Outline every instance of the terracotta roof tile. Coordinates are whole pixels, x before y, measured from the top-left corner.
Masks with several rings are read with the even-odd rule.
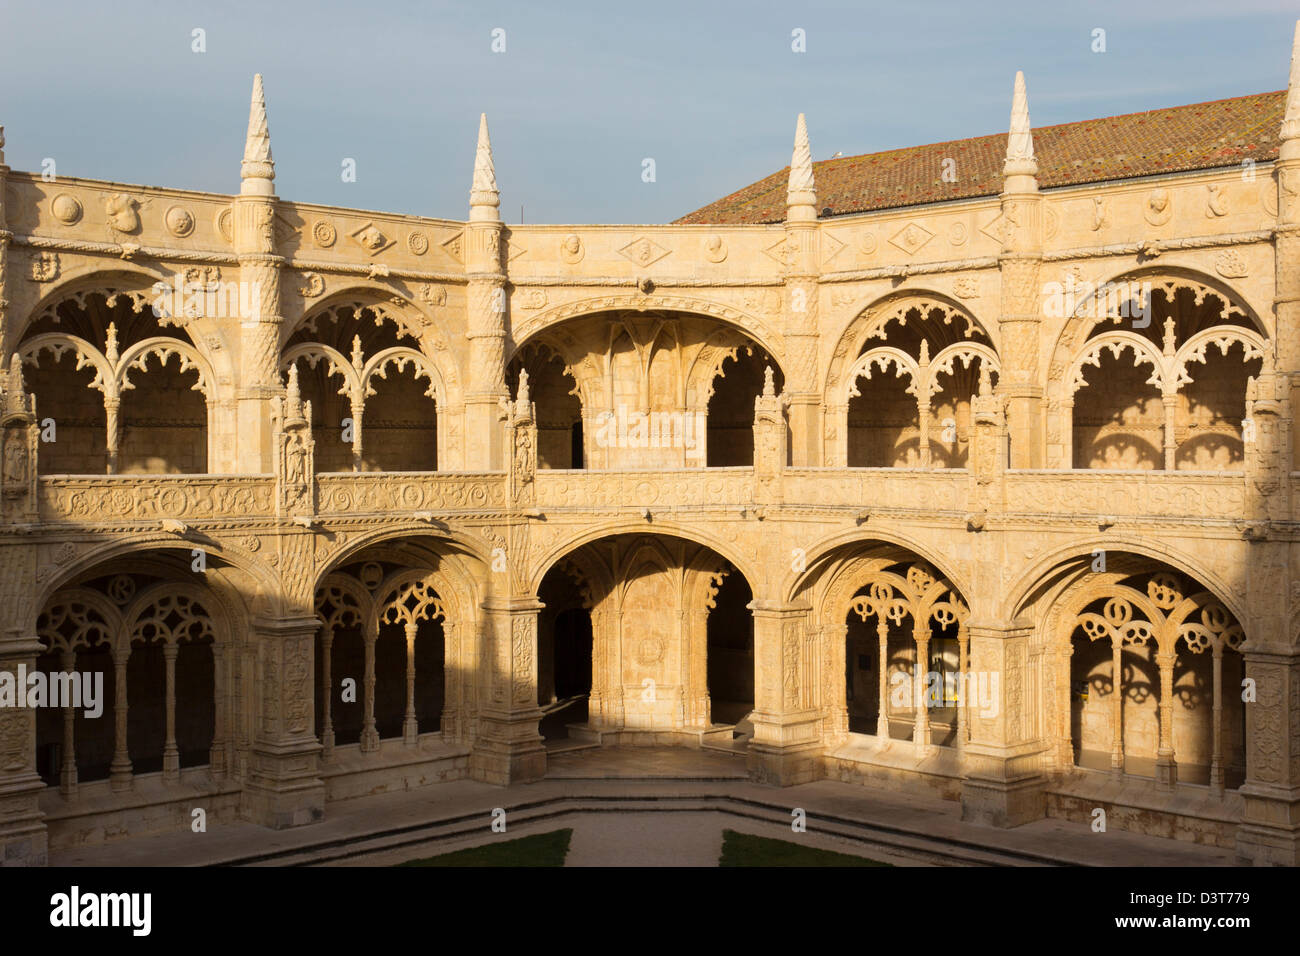
[[[1239,165],[1246,158],[1265,163],[1277,157],[1286,91],[1279,91],[1038,128],[1033,131],[1039,185],[1048,188],[1166,173]],[[819,207],[830,208],[832,216],[999,194],[1007,133],[992,135],[815,162],[814,171]],[[788,167],[677,220],[681,223],[775,223],[784,220]],[[956,159],[957,182],[948,184],[941,179],[944,158]]]

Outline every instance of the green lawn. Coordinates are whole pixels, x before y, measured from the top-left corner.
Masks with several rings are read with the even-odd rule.
[[[724,838],[719,867],[878,867],[891,865],[851,855],[809,847],[801,844],[724,830]]]
[[[397,865],[409,867],[563,867],[570,843],[572,829],[563,829],[552,832],[525,837],[458,851],[429,858],[408,861]]]

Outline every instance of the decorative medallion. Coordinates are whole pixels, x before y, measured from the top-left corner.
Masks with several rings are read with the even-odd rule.
[[[671,252],[647,237],[638,237],[617,251],[634,264],[643,267],[648,266],[670,254]]]
[[[969,233],[966,223],[961,221],[956,221],[950,225],[948,235],[950,244],[954,246],[962,246],[968,241]]]
[[[910,222],[889,239],[890,243],[899,248],[909,255],[915,255],[933,236],[932,232],[916,222]]]
[[[845,248],[845,243],[834,236],[825,233],[823,240],[821,249],[822,253],[822,261],[823,265],[830,262],[835,256]]]
[[[1045,238],[1049,239],[1054,238],[1059,230],[1060,218],[1059,214],[1053,206],[1049,204],[1044,206],[1043,215],[1043,233]]]
[[[323,293],[325,286],[323,278],[320,274],[308,271],[301,274],[307,285],[298,288],[299,294],[305,298],[311,298],[319,296]]]
[[[413,231],[408,235],[407,242],[408,248],[414,255],[421,256],[427,252],[429,245],[428,238],[424,233],[417,231]]]
[[[575,234],[570,234],[561,241],[560,250],[562,259],[569,264],[576,264],[582,260],[585,254],[585,249],[581,238]]]
[[[878,247],[878,238],[873,230],[868,229],[863,231],[859,238],[859,247],[862,253],[869,256],[874,254]]]
[[[394,244],[394,240],[385,235],[373,222],[367,222],[349,234],[367,253],[373,256],[382,252]]]
[[[1159,226],[1168,223],[1172,217],[1172,198],[1168,189],[1159,188],[1151,191],[1144,206],[1144,217],[1149,224]]]
[[[705,241],[705,256],[710,262],[717,263],[721,263],[726,259],[728,251],[725,241],[719,236],[715,234],[708,237]]]
[[[637,661],[644,666],[651,666],[662,661],[666,648],[666,644],[662,638],[644,638],[637,644]]]
[[[233,212],[232,207],[228,206],[217,213],[215,221],[219,234],[224,238],[227,243],[233,243]]]
[[[171,206],[164,215],[164,222],[169,231],[178,238],[184,238],[193,233],[195,226],[195,220],[193,214],[181,206]]]
[[[546,307],[548,301],[546,293],[543,289],[535,288],[526,290],[521,294],[521,307],[526,310],[538,310]]]
[[[323,220],[318,220],[313,224],[312,231],[313,240],[318,247],[328,248],[334,245],[337,237],[336,229],[330,222]]]
[[[65,225],[73,225],[82,219],[84,210],[80,201],[70,194],[62,193],[53,198],[50,205],[51,213],[54,218]]]
[[[50,251],[44,251],[35,254],[31,262],[30,277],[33,281],[40,283],[52,281],[58,277],[60,270],[60,264],[58,254]]]
[[[134,198],[124,193],[116,193],[104,197],[104,204],[109,226],[114,232],[129,234],[138,231],[141,224],[138,211],[140,203]]]
[[[1239,251],[1232,249],[1221,251],[1215,258],[1214,263],[1216,271],[1225,278],[1242,278],[1248,275],[1248,265],[1244,257]]]

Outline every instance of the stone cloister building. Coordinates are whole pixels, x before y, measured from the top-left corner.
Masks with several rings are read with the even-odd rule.
[[[468,777],[504,785],[540,779],[558,742],[711,747],[743,753],[752,778],[778,786],[825,778],[943,794],[970,820],[1010,827],[1048,815],[1084,821],[1103,806],[1113,826],[1234,847],[1243,862],[1296,864],[1300,851],[1300,553],[1297,549],[1294,391],[1300,383],[1300,53],[1294,53],[1288,91],[1031,131],[1024,80],[1016,78],[1009,135],[813,164],[802,115],[789,169],[672,225],[513,226],[502,222],[486,120],[479,132],[466,222],[295,203],[278,197],[261,78],[257,78],[236,196],[20,173],[0,163],[0,588],[0,675],[62,672],[105,681],[102,715],[67,707],[0,706],[0,859],[39,864],[56,848],[190,826],[192,809],[278,828],[313,823],[347,797]]]

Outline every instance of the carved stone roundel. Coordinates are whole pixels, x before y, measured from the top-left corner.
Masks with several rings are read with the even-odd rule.
[[[73,196],[62,192],[51,201],[51,212],[54,218],[65,225],[73,225],[81,219],[84,211],[81,202]]]

